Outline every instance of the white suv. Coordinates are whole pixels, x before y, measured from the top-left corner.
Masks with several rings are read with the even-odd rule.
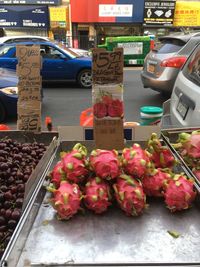
[[[163,128],[186,127],[195,126],[200,127],[200,41],[199,44],[194,48],[185,64],[178,74],[173,90],[172,94],[170,99],[163,104],[164,111],[164,115],[162,119],[161,126]]]

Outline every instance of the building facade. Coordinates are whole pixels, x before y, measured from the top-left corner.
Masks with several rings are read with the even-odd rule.
[[[7,35],[33,35],[48,36],[56,40],[61,41],[68,46],[78,47],[84,49],[88,49],[104,43],[106,37],[119,36],[128,36],[152,34],[157,37],[183,28],[188,30],[193,29],[200,29],[200,0],[193,1],[157,0],[0,0],[0,35],[6,34]]]

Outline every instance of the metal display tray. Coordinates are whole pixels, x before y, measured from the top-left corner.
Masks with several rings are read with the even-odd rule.
[[[10,138],[19,142],[24,143],[31,143],[35,141],[39,143],[44,143],[47,147],[45,152],[43,156],[40,160],[30,176],[28,181],[26,182],[25,189],[23,205],[22,210],[22,217],[25,212],[26,208],[31,201],[32,195],[37,187],[40,186],[42,178],[46,178],[46,173],[49,169],[49,164],[50,166],[52,156],[55,151],[57,147],[57,139],[58,133],[56,132],[43,132],[35,134],[33,133],[21,131],[4,131],[0,132],[0,139],[6,138]],[[0,262],[0,266],[1,266],[2,262],[6,255],[12,245],[13,241],[15,238],[19,228],[20,228],[21,223],[21,219],[20,219],[10,240],[2,257]]]
[[[149,207],[142,216],[136,217],[128,217],[116,206],[111,207],[105,214],[100,215],[96,215],[87,210],[85,214],[79,213],[68,221],[59,221],[56,217],[56,213],[48,202],[50,195],[45,191],[45,184],[38,191],[32,204],[28,206],[16,239],[2,266],[16,267],[45,266],[200,266],[200,230],[199,223],[200,207],[199,192],[196,200],[191,209],[173,214],[166,208],[163,199],[148,199]],[[50,168],[50,171],[59,159],[59,155],[61,151],[70,149],[74,144],[73,142],[62,142],[58,147],[54,160]],[[173,237],[167,231],[176,231],[181,235],[177,238]],[[82,142],[90,150],[93,146],[93,142]],[[175,171],[179,172],[184,172],[180,164]]]
[[[178,138],[178,135],[183,132],[191,134],[193,132],[191,131],[200,130],[200,128],[193,127],[191,128],[179,128],[169,129],[161,131],[161,136],[164,141],[169,148],[172,152],[186,169],[187,169],[188,174],[192,177],[193,177],[197,185],[200,187],[200,181],[195,175],[186,163],[183,158],[180,154],[172,145],[172,144],[177,142]]]

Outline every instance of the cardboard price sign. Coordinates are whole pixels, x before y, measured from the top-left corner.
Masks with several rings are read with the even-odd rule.
[[[41,131],[41,84],[42,84],[40,75],[41,61],[40,50],[40,46],[35,45],[33,46],[22,46],[18,45],[16,53],[18,58],[17,73],[19,78],[18,87],[19,92],[18,97],[18,107],[17,105],[18,115],[17,128],[20,130],[31,131],[36,132]]]
[[[16,48],[16,54],[18,58],[17,72],[20,77],[24,77],[33,76],[34,74],[39,75],[40,75],[40,69],[41,65],[40,56],[40,46],[32,45],[34,46],[25,46],[17,45]]]
[[[107,51],[104,49],[93,49],[93,63],[92,67],[93,77],[92,100],[93,104],[94,122],[94,135],[95,143],[97,148],[106,149],[116,149],[121,150],[124,146],[123,115],[124,117],[123,92],[123,67],[124,63],[123,54],[123,48],[116,48],[111,52]]]
[[[96,148],[103,149],[115,149],[122,150],[124,147],[124,139],[123,124],[123,120],[119,119],[111,119],[107,120],[103,119],[102,120],[94,119],[94,136]]]
[[[93,83],[96,84],[118,84],[123,82],[123,67],[124,63],[123,54],[123,48],[115,48],[113,52],[109,52],[104,49],[98,48],[100,49],[93,49],[92,71],[93,73]]]
[[[21,130],[27,131],[40,132],[41,130],[41,102],[39,101],[32,101],[32,105],[26,105],[26,101],[21,101],[23,102],[19,102],[18,109],[18,113],[17,128]]]

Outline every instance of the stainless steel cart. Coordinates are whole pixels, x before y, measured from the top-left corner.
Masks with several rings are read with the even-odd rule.
[[[43,186],[35,189],[31,203],[28,204],[21,220],[20,225],[11,246],[3,259],[2,266],[16,267],[31,266],[200,266],[200,228],[199,223],[200,207],[199,196],[191,209],[173,214],[166,208],[163,199],[148,199],[149,207],[141,217],[128,217],[116,206],[111,207],[105,214],[99,215],[94,215],[91,211],[86,211],[84,215],[80,213],[68,221],[59,221],[56,217],[55,212],[48,202],[50,196],[45,189],[45,179]],[[50,169],[52,169],[55,164],[58,160],[60,151],[65,150],[69,150],[75,143],[62,141],[59,145]],[[168,231],[176,231],[181,235],[177,238],[171,236]],[[177,167],[177,171],[188,172],[181,165]],[[93,147],[93,142],[84,142],[89,149]],[[196,184],[199,195],[199,187]]]

